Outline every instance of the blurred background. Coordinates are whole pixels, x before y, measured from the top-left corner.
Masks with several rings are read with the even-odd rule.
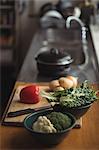
[[[91,24],[93,25],[98,24],[99,26],[99,0],[0,0],[0,91],[1,111],[2,113],[11,93],[15,82],[16,81],[22,65],[23,63],[29,48],[32,40],[36,32],[42,28],[47,28],[51,27],[55,28],[57,27],[61,28],[65,28],[64,19],[66,20],[67,17],[73,15],[79,18],[85,23],[86,27],[90,25]],[[54,15],[54,18],[49,18],[47,17],[52,15]],[[58,22],[55,18],[57,18],[61,21]]]

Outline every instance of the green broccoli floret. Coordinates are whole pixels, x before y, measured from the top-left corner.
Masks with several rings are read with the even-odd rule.
[[[61,131],[69,127],[70,126],[72,121],[71,120],[68,116],[60,112],[53,112],[49,114],[48,113],[47,117],[51,122],[53,124],[57,131]]]

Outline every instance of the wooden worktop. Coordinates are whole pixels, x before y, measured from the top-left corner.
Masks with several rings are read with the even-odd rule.
[[[83,123],[82,128],[78,129],[72,129],[72,130],[66,139],[58,145],[49,149],[58,150],[94,150],[98,150],[99,148],[99,104],[95,103],[83,118]],[[19,127],[15,127],[1,126],[0,129],[1,141],[1,149],[3,150],[7,149],[5,150],[23,149],[22,150],[28,149],[27,150],[31,149],[34,150],[38,149],[38,150],[42,148],[43,149],[47,149],[47,148],[41,145],[39,145],[39,141],[37,142],[35,142],[32,136],[23,128]]]
[[[83,118],[83,120],[82,118],[83,123],[82,127],[79,129],[72,129],[70,133],[59,145],[52,147],[51,147],[47,149],[55,150],[92,150],[98,150],[99,148],[99,102],[95,102]],[[16,150],[20,149],[23,150],[31,150],[29,149],[35,150],[46,149],[48,148],[46,147],[45,147],[39,144],[39,141],[35,141],[32,136],[28,133],[24,127],[19,127],[5,126],[1,125],[0,128],[0,134],[1,138],[0,143],[1,141],[0,146],[1,150]]]

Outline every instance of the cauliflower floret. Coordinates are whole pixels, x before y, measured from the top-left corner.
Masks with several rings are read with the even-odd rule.
[[[51,124],[50,120],[45,116],[39,116],[37,120],[33,125],[33,130],[37,132],[49,133],[53,133],[54,131],[54,133],[57,132],[53,125],[54,124]]]

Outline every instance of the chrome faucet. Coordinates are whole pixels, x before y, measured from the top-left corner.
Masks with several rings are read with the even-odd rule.
[[[85,55],[85,63],[79,66],[80,68],[84,68],[86,65],[87,67],[87,65],[89,61],[88,50],[87,39],[86,35],[87,31],[86,33],[87,29],[82,21],[78,18],[74,16],[69,16],[66,21],[66,27],[69,28],[70,28],[70,24],[72,20],[74,20],[78,22],[80,24],[81,28],[81,36],[82,40],[81,38],[82,41],[83,51]]]
[[[74,20],[78,22],[80,24],[81,28],[81,32],[82,36],[81,34],[82,38],[82,43],[85,44],[87,43],[86,32],[87,30],[83,22],[78,18],[74,16],[69,16],[66,21],[66,27],[69,28],[70,28],[70,24],[72,20]]]

